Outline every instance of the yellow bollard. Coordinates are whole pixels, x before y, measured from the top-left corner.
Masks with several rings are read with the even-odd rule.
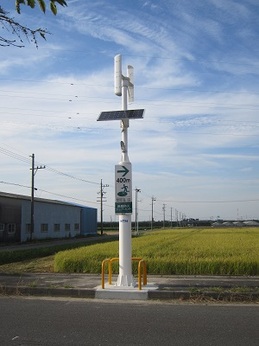
[[[146,285],[147,283],[147,274],[146,263],[142,258],[138,257],[133,257],[132,260],[138,261],[138,287],[140,291],[142,288],[142,271],[143,273],[143,285]],[[112,263],[116,261],[119,261],[119,258],[112,258],[110,259],[106,259],[102,261],[102,289],[106,288],[105,287],[105,265],[108,261],[108,282],[111,286],[112,282]]]

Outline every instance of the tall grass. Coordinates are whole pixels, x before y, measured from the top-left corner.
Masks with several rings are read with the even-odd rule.
[[[164,231],[158,231],[147,233],[140,237],[132,239],[132,256],[141,257],[146,260],[149,274],[180,275],[259,275],[259,228],[253,228],[200,229],[176,229]],[[106,258],[118,257],[118,241],[106,244],[98,244],[74,250],[57,253],[54,260],[54,270],[58,272],[69,272],[100,273],[102,260]],[[132,269],[136,270],[136,265],[134,264]]]

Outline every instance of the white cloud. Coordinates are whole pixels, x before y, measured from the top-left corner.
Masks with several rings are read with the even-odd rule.
[[[113,95],[113,56],[121,51],[123,58],[123,72],[128,64],[133,64],[135,71],[135,101],[129,108],[145,108],[144,120],[131,120],[129,130],[129,153],[133,166],[133,184],[142,189],[141,220],[150,217],[151,196],[156,195],[156,216],[162,218],[161,208],[164,201],[167,205],[168,214],[171,207],[182,211],[191,217],[209,217],[219,215],[232,218],[236,215],[235,203],[206,203],[201,201],[253,200],[258,194],[258,124],[258,86],[256,81],[257,61],[253,49],[257,28],[250,24],[251,12],[249,3],[245,2],[246,10],[234,3],[233,16],[230,12],[229,3],[209,1],[207,5],[186,1],[176,3],[171,1],[137,3],[138,7],[128,4],[118,4],[110,2],[71,1],[67,9],[62,9],[56,18],[48,17],[50,30],[54,34],[37,50],[31,47],[20,50],[4,50],[1,61],[0,94],[1,110],[0,148],[7,147],[27,158],[34,152],[38,162],[97,184],[101,180],[110,185],[105,215],[106,219],[114,215],[114,166],[120,159],[120,125],[118,121],[102,122],[95,121],[101,111],[121,109],[121,99]],[[37,175],[37,183],[42,197],[49,197],[46,191],[83,200],[95,207],[98,185],[70,179],[46,170]],[[1,153],[1,180],[30,186],[29,162],[23,163]],[[252,204],[241,203],[240,214],[258,215],[256,202]],[[18,186],[1,184],[4,190],[17,192]],[[33,23],[43,21],[42,13],[33,18]],[[247,48],[235,55],[242,44]],[[237,26],[240,20],[244,20],[242,29]],[[20,188],[25,193],[29,193],[28,188]],[[231,23],[230,34],[225,35]]]

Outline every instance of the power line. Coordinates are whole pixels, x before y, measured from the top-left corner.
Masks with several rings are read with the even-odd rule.
[[[156,201],[163,204],[164,203],[178,203],[189,204],[187,203],[195,204],[212,203],[210,204],[217,203],[223,203],[221,204],[228,203],[239,203],[254,202],[258,202],[259,200],[259,199],[255,198],[247,199],[227,200],[178,200],[162,199],[156,198]],[[149,195],[144,192],[142,194],[145,196],[149,199],[153,197],[154,196]]]
[[[99,203],[92,201],[84,200],[77,198],[61,194],[47,191],[48,190],[41,189],[37,189],[40,191],[53,195],[58,196],[63,198],[67,198],[73,200],[82,202],[86,203],[97,204]]]
[[[241,90],[243,91],[234,90],[236,91],[225,91],[227,90],[222,91],[217,89],[213,90],[203,89],[189,89],[185,87],[184,88],[174,87],[150,87],[146,85],[137,85],[138,88],[149,90],[180,91],[180,92],[189,93],[221,94],[232,95],[258,95],[259,92],[251,90],[247,91]],[[86,86],[91,88],[96,87],[106,89],[110,89],[111,87],[109,85],[107,86],[101,84],[77,83],[64,82],[40,80],[34,80],[36,81],[30,80],[33,82],[42,83],[61,84],[77,86]],[[31,97],[24,92],[10,90],[6,90],[0,89],[1,93],[6,93],[8,92],[16,94],[20,94],[24,93],[27,97]],[[67,97],[67,98],[71,97],[71,93],[67,94],[61,94],[55,93],[55,98],[50,98],[55,100],[56,96]],[[36,92],[34,91],[33,95],[37,94],[42,95],[49,95],[53,96],[53,94],[49,93]],[[20,79],[16,80],[11,78],[10,81],[27,81]],[[90,96],[82,96],[78,95],[78,97],[83,98],[87,98]],[[106,97],[107,101],[108,100],[113,98]],[[92,98],[100,98],[96,96],[97,97],[89,97]],[[2,80],[0,77],[0,81]],[[73,91],[71,88],[71,92]]]
[[[74,200],[81,202],[95,204],[99,204],[99,202],[87,200],[85,200],[74,197],[69,196],[62,194],[52,192],[42,189],[37,189],[38,191],[47,193],[51,195],[59,196],[60,197],[69,199]],[[105,204],[105,207],[113,208],[115,207],[108,204]]]
[[[47,170],[57,174],[63,176],[76,180],[91,184],[98,185],[100,184],[97,182],[92,181],[81,178],[76,177],[70,174],[65,173],[57,170],[46,165],[46,168]]]
[[[19,154],[13,152],[9,150],[2,147],[0,147],[0,152],[3,154],[13,158],[17,160],[21,161],[25,163],[30,164],[30,159]]]
[[[98,204],[98,203],[94,201],[90,201],[77,198],[71,196],[63,195],[65,194],[60,194],[52,192],[39,188],[35,188],[36,191],[40,192],[44,192],[51,195],[60,196],[60,197],[78,201],[87,203]],[[0,181],[1,184],[12,185],[30,189],[32,187],[24,185],[16,183],[3,181]],[[105,205],[108,206],[110,205]]]
[[[0,181],[1,184],[12,185],[22,187],[31,189],[30,188],[32,187],[24,185],[16,183],[8,182],[4,181]]]
[[[210,106],[219,108],[230,109],[239,109],[258,110],[259,105],[249,104],[222,104],[211,102],[203,102],[205,101],[200,102],[192,100],[188,101],[169,99],[163,99],[161,100],[157,99],[156,102],[152,101],[142,98],[138,99],[138,103],[145,103],[154,106],[161,107],[161,103],[165,103],[185,105],[189,105],[197,107],[197,106],[202,107],[206,107]],[[98,100],[102,100],[102,103],[113,103],[115,99],[109,98],[89,96],[85,97],[86,96],[79,96],[80,101],[95,102]],[[45,100],[57,101],[68,102],[68,101],[72,102],[69,95],[64,95],[64,98],[59,98],[47,97],[43,98],[41,93],[39,93],[40,99]],[[29,98],[27,99],[34,98],[35,100],[35,91],[32,96],[24,95],[15,95],[15,99],[16,98]],[[5,97],[14,97],[11,93],[10,95],[5,95]],[[199,94],[199,92],[197,89],[196,93]],[[46,95],[51,95],[50,93]]]
[[[76,177],[70,174],[66,173],[60,171],[45,165],[45,167],[47,170],[59,175],[76,180],[91,184],[98,185],[100,183]],[[26,163],[29,164],[30,164],[30,159],[19,154],[13,152],[9,150],[2,147],[0,147],[0,152],[10,157]],[[38,163],[39,165],[43,165],[42,163]]]
[[[201,204],[208,203],[215,204],[220,203],[218,204],[231,203],[239,203],[254,202],[258,202],[259,200],[259,199],[241,199],[237,200],[202,200],[204,201],[198,200],[160,200],[160,202],[175,203],[179,203],[190,204],[188,203],[195,204]]]

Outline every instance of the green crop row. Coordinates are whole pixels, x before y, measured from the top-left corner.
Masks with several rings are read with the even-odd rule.
[[[132,257],[142,257],[146,262],[149,274],[178,275],[259,275],[259,228],[242,228],[210,229],[176,229],[164,231],[148,232],[145,235],[132,239]],[[54,271],[58,272],[101,273],[101,264],[104,259],[109,258],[118,257],[118,242],[111,243],[92,245],[78,249],[60,252],[55,255],[54,262]],[[133,271],[136,272],[136,262],[133,266]],[[113,271],[117,270],[116,264]]]

